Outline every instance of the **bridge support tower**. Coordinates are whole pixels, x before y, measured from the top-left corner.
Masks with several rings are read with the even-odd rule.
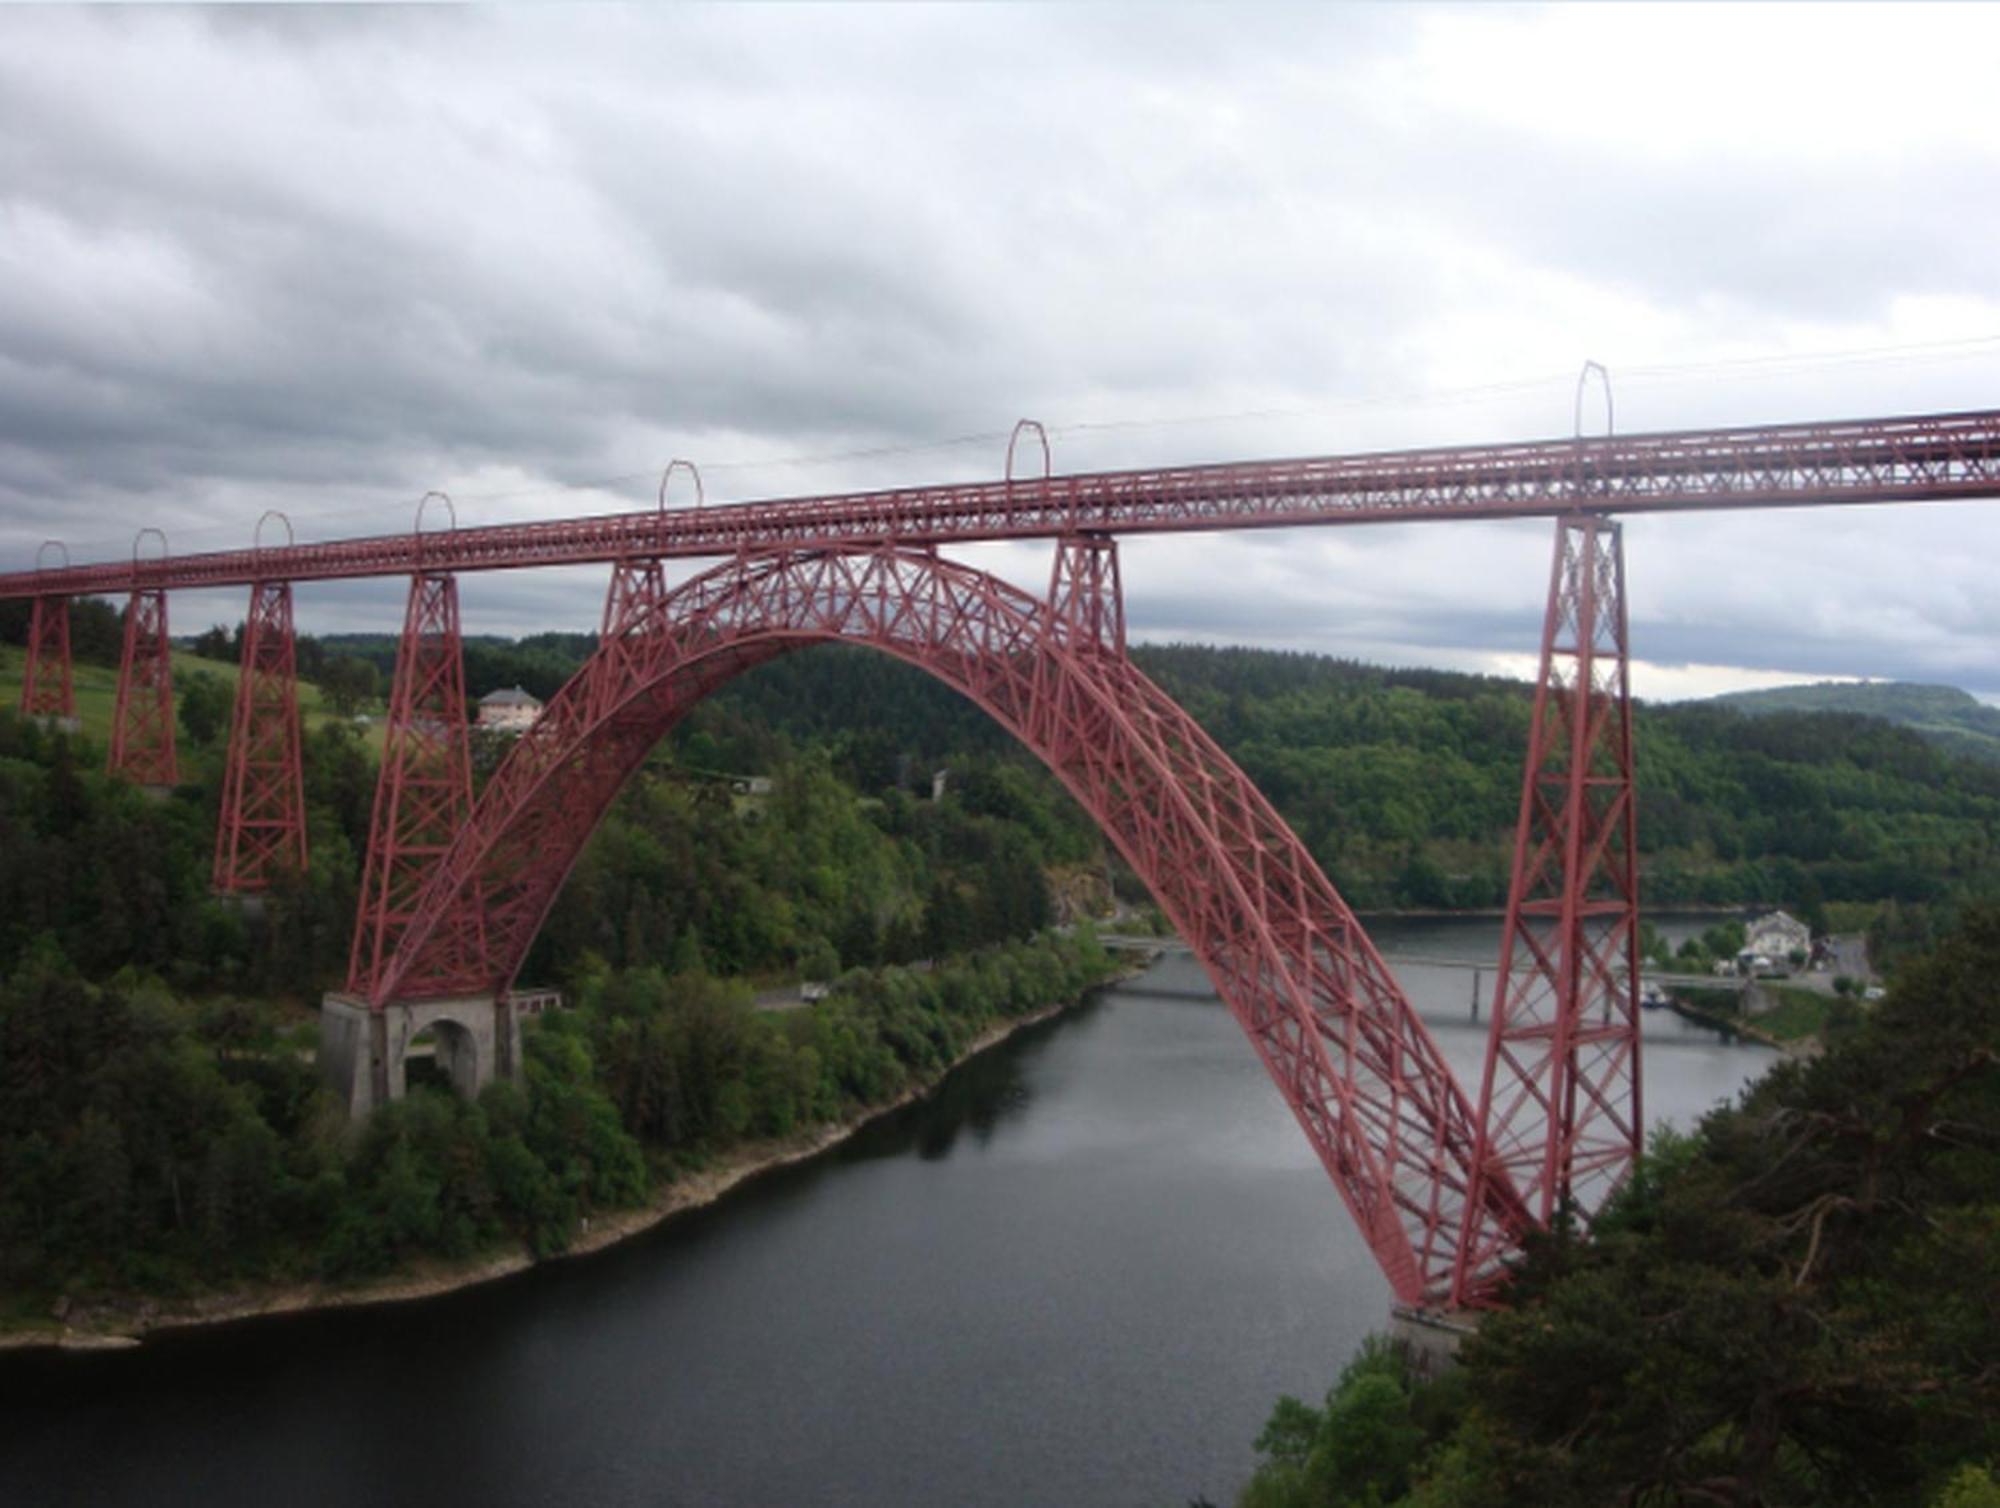
[[[320,1073],[357,1118],[404,1094],[410,1043],[428,1029],[434,1033],[436,1062],[459,1092],[470,1099],[496,1078],[513,1078],[520,1062],[519,1025],[512,1002],[504,993],[441,994],[411,999],[389,999],[384,976],[415,904],[469,818],[473,799],[459,604],[454,575],[422,570],[412,576],[375,799],[346,990],[326,996],[321,1009]],[[468,905],[446,943],[453,975],[481,976],[485,957],[483,908]]]
[[[21,700],[21,714],[67,733],[76,733],[81,727],[75,711],[70,648],[68,598],[61,596],[37,597],[33,599]]]
[[[305,871],[308,861],[291,584],[283,581],[260,581],[252,586],[224,775],[224,787],[212,884],[217,893],[242,896],[264,892],[284,871]]]
[[[134,589],[126,609],[121,664],[107,769],[151,791],[166,792],[178,783],[178,774],[166,594],[161,588]]]
[[[1405,1348],[1411,1370],[1420,1377],[1434,1378],[1454,1368],[1464,1341],[1477,1333],[1481,1311],[1461,1310],[1450,1311],[1400,1303],[1391,1305],[1389,1334]]]
[[[1534,1223],[1546,1228],[1568,1217],[1586,1221],[1625,1177],[1642,1149],[1637,879],[1633,750],[1622,540],[1619,524],[1593,513],[1559,519],[1481,1099],[1474,1179],[1512,1185]],[[1453,1281],[1457,1303],[1480,1302],[1508,1251],[1469,1227]]]
[[[412,577],[376,792],[346,991],[383,1006],[382,976],[420,894],[469,816],[473,804],[469,740],[457,583],[451,574],[422,572]],[[453,974],[478,976],[484,955],[482,918],[472,905],[452,938]]]

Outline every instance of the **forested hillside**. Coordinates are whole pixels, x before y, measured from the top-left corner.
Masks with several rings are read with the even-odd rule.
[[[1897,936],[1924,941],[1967,895],[1994,893],[2000,856],[2000,769],[1945,753],[1913,732],[1852,714],[1781,714],[1753,719],[1697,704],[1640,708],[1637,732],[1642,886],[1649,905],[1783,903],[1814,913],[1830,902],[1868,908],[1894,901]],[[1352,902],[1362,909],[1499,907],[1504,901],[1531,697],[1525,684],[1442,672],[1385,670],[1322,657],[1245,649],[1139,646],[1134,657],[1216,737],[1289,820]],[[797,741],[827,742],[838,769],[861,789],[878,791],[928,771],[951,749],[982,749],[1009,758],[1006,737],[969,704],[916,671],[868,651],[838,647],[788,657],[744,677],[695,713],[678,738],[685,757],[722,768],[753,770]]]
[[[1897,903],[1902,931],[1926,938],[1964,894],[1990,892],[2000,848],[2000,770],[1943,749],[1916,732],[1856,713],[1780,712],[1748,719],[1711,702],[1640,707],[1637,731],[1642,882],[1650,904],[1786,904],[1815,912],[1826,903]],[[1504,902],[1531,693],[1521,682],[1424,670],[1387,670],[1321,656],[1232,648],[1136,646],[1134,659],[1197,717],[1277,805],[1352,902],[1362,909],[1500,907]],[[930,771],[967,752],[1019,760],[1005,735],[972,706],[919,671],[867,650],[834,646],[792,655],[746,675],[695,712],[675,738],[678,757],[691,767],[749,773],[770,767],[800,745],[827,747],[839,775],[866,793],[927,788]],[[472,692],[553,677],[555,661],[588,649],[588,638],[542,635],[513,652],[490,643],[471,681]]]
[[[1357,907],[1495,907],[1504,903],[1531,691],[1523,683],[1436,671],[1380,669],[1321,656],[1243,649],[1139,645],[1134,659],[1196,716],[1271,798]],[[1951,907],[1962,894],[1990,888],[2000,850],[2000,770],[1938,748],[1915,732],[1856,714],[1782,713],[1751,719],[1700,702],[1638,709],[1642,883],[1653,904],[1783,903],[1810,908],[1832,901]],[[828,746],[841,774],[863,791],[926,787],[929,773],[955,751],[1016,758],[1005,735],[972,706],[919,671],[867,650],[831,646],[784,658],[745,676],[696,711],[676,739],[689,765],[747,772],[763,768],[800,743]],[[506,685],[520,678],[500,657],[491,668]]]
[[[637,775],[600,827],[546,925],[530,965],[539,979],[560,984],[591,959],[622,966],[674,961],[724,974],[827,977],[841,969],[910,961],[1034,934],[1052,919],[1050,872],[1102,873],[1097,841],[1078,812],[1022,767],[979,755],[959,761],[954,789],[941,801],[917,800],[895,789],[865,800],[835,775],[825,751],[808,747],[777,758],[769,796],[739,797],[726,782],[682,778],[664,758]],[[101,773],[102,751],[85,740],[50,735],[0,710],[0,977],[36,951],[64,958],[95,979],[125,968],[154,972],[179,991],[248,990],[313,1000],[343,976],[373,792],[374,760],[353,730],[331,723],[307,737],[304,750],[312,862],[307,873],[283,882],[261,915],[209,894],[217,800],[214,785],[185,787],[161,802]]]
[[[1651,905],[1785,904],[1819,917],[1826,904],[1849,903],[1845,924],[1891,902],[1894,937],[1923,942],[1968,894],[1993,893],[2000,842],[2000,767],[1957,756],[1916,731],[1852,712],[1774,711],[1748,718],[1717,701],[1638,709],[1642,890]],[[1433,671],[1387,670],[1315,655],[1184,646],[1137,646],[1134,657],[1196,716],[1271,798],[1357,908],[1488,908],[1503,905],[1531,693],[1519,682]],[[952,766],[962,803],[1010,819],[1030,811],[1064,828],[1059,857],[1079,863],[1095,848],[1086,823],[1047,777],[976,708],[917,670],[868,650],[832,645],[788,656],[746,675],[696,710],[671,739],[667,755],[684,772],[769,775],[809,749],[823,754],[832,775],[865,797],[927,796],[933,772]],[[466,652],[470,695],[517,684],[548,697],[593,647],[592,635],[549,633],[518,641],[471,639]],[[301,661],[344,686],[343,707],[378,708],[395,653],[388,636],[340,636],[302,644]],[[702,924],[664,896],[677,883],[656,864],[643,884],[640,907],[666,906],[654,930]],[[831,943],[846,922],[822,915],[814,922]],[[204,634],[202,648],[226,656],[229,635]],[[101,623],[89,633],[100,654],[113,637]],[[886,931],[898,906],[885,904],[874,925]],[[611,898],[622,921],[633,896]],[[1897,687],[1862,688],[1878,701]],[[596,938],[610,925],[595,908]]]
[[[562,1249],[590,1212],[626,1206],[748,1138],[775,1138],[877,1105],[938,1076],[991,1024],[1069,998],[1113,972],[1089,931],[1053,933],[1049,875],[1093,858],[1096,840],[1019,766],[970,754],[944,800],[862,795],[838,778],[824,749],[791,743],[768,765],[769,795],[742,796],[725,781],[683,776],[665,756],[638,775],[599,831],[535,949],[535,979],[565,986],[572,1006],[532,1026],[523,1081],[492,1085],[471,1105],[438,1087],[378,1111],[356,1137],[312,1067],[316,997],[343,977],[374,780],[373,756],[352,726],[329,721],[304,746],[313,863],[253,909],[208,894],[218,748],[195,739],[185,787],[160,801],[102,773],[103,748],[0,712],[0,1327],[250,1280],[344,1280],[384,1273],[420,1257],[462,1258],[515,1242],[541,1254]],[[831,979],[833,993],[811,1008],[772,1014],[750,1008],[755,979]]]
[[[1710,704],[1753,716],[1781,712],[1844,712],[1877,718],[1915,730],[1948,751],[2000,762],[2000,708],[1985,705],[1963,690],[1948,686],[1897,682],[1824,682],[1726,694],[1710,699]]]
[[[105,716],[66,737],[0,709],[0,1324],[46,1325],[52,1312],[186,1295],[245,1280],[344,1280],[384,1273],[422,1257],[460,1258],[516,1243],[542,1254],[563,1248],[590,1212],[626,1206],[747,1139],[781,1137],[877,1105],[936,1077],[991,1024],[1072,997],[1114,969],[1088,932],[1055,934],[1053,877],[1102,902],[1105,873],[1098,838],[1043,774],[1001,755],[981,725],[922,744],[952,776],[941,800],[900,788],[912,760],[856,731],[776,730],[744,707],[714,709],[638,772],[597,831],[536,944],[529,977],[566,988],[571,1006],[528,1031],[526,1075],[465,1104],[440,1087],[378,1111],[356,1137],[312,1068],[317,997],[343,980],[375,784],[375,732],[350,714],[378,712],[383,677],[365,656],[304,639],[300,667],[324,678],[343,714],[311,718],[303,748],[312,863],[251,909],[208,893],[235,636],[205,632],[179,666],[183,787],[159,800],[103,773]],[[585,645],[471,646],[472,673],[553,691]],[[752,1010],[759,983],[832,980],[832,994],[807,1010]],[[79,673],[96,689],[116,636],[94,615]],[[717,773],[731,769],[765,776],[754,795]],[[482,739],[475,765],[489,771],[505,746]]]
[[[1348,1504],[1489,1508],[1513,1505],[1869,1504],[1987,1508],[2000,1494],[2000,1296],[2000,908],[1976,908],[1936,954],[1910,966],[1882,1004],[1818,1060],[1781,1063],[1734,1106],[1715,1110],[1692,1137],[1664,1136],[1588,1239],[1549,1239],[1531,1252],[1512,1289],[1510,1309],[1485,1316],[1457,1371],[1425,1383],[1387,1346],[1364,1351],[1318,1407],[1283,1399],[1258,1444],[1266,1459],[1238,1508],[1332,1508]]]

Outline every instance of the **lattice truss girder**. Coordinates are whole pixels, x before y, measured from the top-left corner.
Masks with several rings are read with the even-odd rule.
[[[911,548],[990,539],[1331,524],[1438,518],[1561,516],[1579,508],[1644,511],[1869,503],[1992,497],[2000,490],[2000,412],[1991,411],[1448,447],[1372,454],[1051,476],[1028,485],[1010,479],[468,528],[434,539],[409,533],[181,557],[167,563],[107,563],[0,575],[0,597],[66,597],[127,593],[137,584],[203,589],[273,578],[297,581],[615,561],[643,556],[705,558],[741,551],[868,548],[886,539]]]
[[[868,553],[779,552],[740,556],[669,592],[651,565],[621,565],[615,573],[600,649],[516,743],[425,887],[369,992],[374,1002],[508,986],[584,842],[623,781],[665,731],[714,688],[753,665],[814,641],[864,642],[928,669],[987,710],[1046,761],[1141,875],[1198,955],[1293,1110],[1401,1299],[1444,1299],[1460,1245],[1513,1249],[1525,1212],[1502,1178],[1487,1178],[1473,1203],[1475,1128],[1470,1107],[1429,1035],[1346,906],[1302,845],[1224,753],[1124,656],[1115,551],[1107,540],[1063,541],[1047,602],[929,553],[884,548]],[[475,915],[485,923],[483,962],[475,966],[457,941]]]
[[[171,678],[171,657],[165,589],[143,588],[133,591],[125,615],[120,674],[117,688],[108,769],[141,785],[172,786],[179,782]]]
[[[1642,1145],[1639,1044],[1636,845],[1628,646],[1620,527],[1593,515],[1560,520],[1516,839],[1514,869],[1482,1093],[1477,1170],[1515,1189],[1536,1224],[1546,1225],[1565,1214],[1588,1218],[1627,1174]],[[1509,1253],[1502,1241],[1465,1244],[1458,1283],[1462,1297],[1473,1298]]]
[[[265,891],[281,873],[304,870],[308,864],[291,585],[285,581],[261,581],[251,588],[227,755],[213,879],[214,888],[226,894]]]

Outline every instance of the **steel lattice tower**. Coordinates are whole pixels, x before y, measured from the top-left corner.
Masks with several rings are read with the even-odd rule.
[[[397,664],[348,976],[348,991],[361,996],[373,993],[380,972],[394,955],[417,898],[465,823],[473,803],[459,608],[455,577],[445,573],[419,573],[412,578]],[[476,969],[484,962],[483,920],[476,906],[467,910],[441,943],[459,969]]]
[[[162,588],[143,588],[133,591],[125,615],[123,646],[108,769],[143,786],[170,787],[178,783],[178,773],[166,593]]]
[[[1560,519],[1518,822],[1508,908],[1482,1090],[1476,1177],[1510,1185],[1538,1226],[1592,1214],[1626,1174],[1642,1147],[1639,1053],[1638,909],[1632,731],[1622,545],[1619,525],[1591,514]],[[1493,1280],[1504,1245],[1472,1239],[1463,1246],[1454,1291],[1470,1302]]]
[[[308,861],[291,584],[284,581],[261,580],[252,585],[226,765],[213,883],[216,891],[233,894],[266,891],[282,872],[306,870]]]

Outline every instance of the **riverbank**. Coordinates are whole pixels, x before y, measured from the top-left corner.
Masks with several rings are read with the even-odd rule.
[[[765,1173],[819,1156],[876,1119],[929,1096],[955,1069],[1027,1027],[1049,1020],[1083,1001],[1099,984],[1073,998],[997,1022],[975,1037],[947,1068],[928,1080],[838,1120],[786,1138],[738,1144],[699,1170],[659,1188],[645,1205],[589,1217],[565,1251],[537,1259],[523,1246],[459,1262],[421,1261],[380,1279],[350,1284],[308,1283],[255,1285],[179,1300],[135,1298],[78,1303],[56,1319],[0,1332],[0,1350],[125,1350],[158,1333],[322,1310],[413,1302],[500,1280],[539,1264],[588,1255],[650,1230],[674,1216],[712,1204],[738,1186]],[[1127,967],[1103,982],[1111,985],[1140,971]]]
[[[1821,1037],[1813,1032],[1787,1038],[1778,1036],[1739,1015],[1712,1010],[1687,1001],[1670,988],[1669,997],[1673,1011],[1687,1020],[1731,1034],[1771,1049],[1787,1057],[1809,1058],[1818,1056],[1825,1048]]]

